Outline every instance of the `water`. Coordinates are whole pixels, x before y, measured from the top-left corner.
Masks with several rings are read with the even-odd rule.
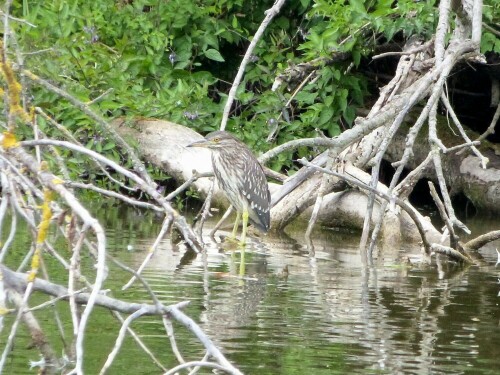
[[[495,269],[497,243],[482,250],[483,261],[480,266],[462,267],[445,262],[440,266],[409,262],[406,252],[397,249],[386,252],[371,266],[363,266],[356,247],[359,235],[340,232],[316,232],[314,254],[303,244],[300,233],[280,237],[268,236],[253,240],[246,249],[246,278],[238,277],[240,251],[222,250],[220,245],[207,241],[207,254],[194,256],[182,246],[174,247],[165,239],[143,274],[162,303],[171,304],[187,300],[191,302],[186,311],[214,341],[232,363],[247,374],[497,374],[500,363],[500,266]],[[100,214],[108,226],[109,252],[133,268],[139,268],[162,223],[151,214],[138,214],[135,210],[109,209]],[[112,348],[120,326],[106,310],[98,309],[92,316],[86,343],[86,373],[93,374],[98,372]],[[137,321],[131,326],[167,368],[176,365],[161,320],[148,316]],[[145,374],[162,373],[129,337],[109,374]],[[125,292],[119,291],[130,275],[110,265],[110,277],[106,284],[116,298],[152,303],[138,282]],[[34,374],[37,370],[28,370],[28,359],[39,359],[36,350],[28,348],[29,339],[25,334],[18,338],[6,374]],[[174,324],[180,350],[187,360],[200,360],[204,354],[202,347],[184,327]],[[37,313],[52,342],[58,343],[52,316],[49,311]],[[468,223],[479,231],[498,227],[498,221],[486,222],[477,220]],[[65,303],[58,303],[58,310],[66,312]],[[0,337],[2,346],[7,332],[4,328]]]

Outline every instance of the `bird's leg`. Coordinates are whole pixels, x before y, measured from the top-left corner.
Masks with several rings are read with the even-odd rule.
[[[244,210],[242,214],[243,225],[242,229],[242,233],[241,238],[240,245],[245,246],[246,242],[246,236],[248,223],[249,215],[248,210]]]
[[[241,239],[240,244],[241,248],[242,246],[240,264],[239,275],[240,277],[244,276],[245,272],[245,253],[246,235],[248,223],[249,215],[248,210],[245,209],[242,214],[243,225]]]
[[[241,214],[239,211],[237,211],[236,218],[233,229],[231,237],[232,240],[236,239],[236,236],[239,225]]]
[[[241,252],[240,266],[239,271],[239,275],[240,277],[244,276],[245,272],[245,248],[244,246]]]

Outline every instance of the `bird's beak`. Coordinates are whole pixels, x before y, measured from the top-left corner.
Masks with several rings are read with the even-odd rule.
[[[186,146],[187,147],[200,147],[205,148],[209,146],[210,142],[204,139],[202,139],[202,140],[194,142]]]

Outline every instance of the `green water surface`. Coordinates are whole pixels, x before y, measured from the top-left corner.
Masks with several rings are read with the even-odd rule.
[[[497,374],[500,367],[500,266],[496,267],[495,243],[482,250],[482,265],[465,268],[445,262],[440,265],[408,262],[405,250],[381,251],[373,266],[362,265],[356,246],[360,235],[329,231],[315,234],[313,253],[302,243],[301,232],[289,236],[267,236],[252,240],[246,250],[246,278],[238,277],[240,251],[225,250],[207,238],[206,254],[188,254],[184,246],[172,246],[168,237],[164,240],[143,275],[163,304],[191,301],[185,312],[194,319],[236,367],[246,374]],[[117,207],[93,208],[107,229],[108,252],[131,267],[137,269],[161,228],[161,220],[151,213]],[[85,373],[98,374],[112,348],[121,325],[106,309],[96,308],[89,323],[85,344]],[[161,321],[158,317],[146,317],[133,322],[132,327],[164,366],[169,368],[177,364]],[[108,374],[163,374],[129,335]],[[30,369],[29,361],[40,360],[39,354],[22,325],[4,373],[9,374],[37,374],[38,368]],[[131,275],[110,264],[109,275],[105,285],[111,296],[127,300],[151,303],[149,296],[138,282],[126,291],[120,291]],[[174,324],[179,350],[186,360],[200,360],[204,354],[203,346],[182,325]],[[63,346],[54,321],[53,308],[34,312],[57,354],[62,354]],[[71,324],[66,302],[58,302],[56,307],[64,324],[66,341],[71,342]],[[46,256],[45,260],[51,272],[51,281],[65,283],[65,271],[52,266],[53,261]],[[19,254],[8,258],[14,265],[23,255],[29,240],[18,239],[15,246]],[[4,347],[13,317],[6,315],[0,335],[0,348]],[[484,222],[478,220],[468,223],[483,232],[486,226],[498,227],[498,222]],[[46,300],[46,296],[34,295],[31,306]],[[84,267],[92,267],[91,259],[83,257]],[[201,370],[200,374],[210,374],[212,370]],[[419,258],[415,253],[410,260]]]

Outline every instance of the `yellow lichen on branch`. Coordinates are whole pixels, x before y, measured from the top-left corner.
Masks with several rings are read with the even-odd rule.
[[[7,150],[7,149],[19,146],[19,144],[15,136],[12,132],[8,131],[7,131],[3,133],[2,145],[3,149]]]
[[[47,236],[47,233],[50,222],[52,215],[52,211],[50,207],[50,203],[53,199],[53,191],[46,189],[44,192],[44,201],[42,205],[42,219],[39,225],[38,232],[37,240],[37,244],[43,244]]]
[[[21,105],[21,101],[22,87],[16,78],[10,62],[3,59],[0,63],[0,70],[5,81],[7,85],[9,108],[9,114],[13,117],[20,117],[23,121],[28,122],[30,121],[30,116],[26,112]],[[0,42],[0,53],[4,54],[3,53],[3,46]]]
[[[41,207],[42,211],[42,218],[38,228],[37,240],[35,250],[31,262],[31,269],[30,273],[28,277],[28,282],[34,281],[40,265],[42,254],[41,250],[44,242],[47,236],[48,231],[50,223],[52,216],[52,211],[50,207],[50,204],[53,199],[53,194],[54,194],[51,190],[47,189],[44,192],[44,201]]]

